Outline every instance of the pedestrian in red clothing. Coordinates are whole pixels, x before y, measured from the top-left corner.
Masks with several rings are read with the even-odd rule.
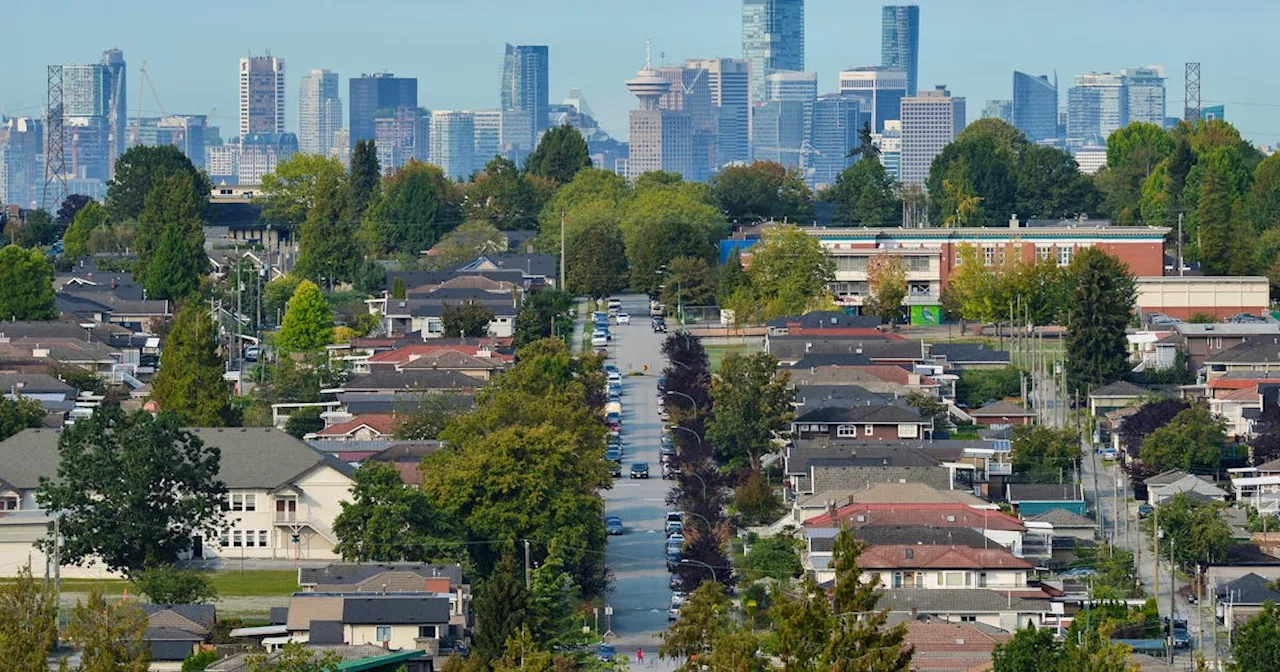
[[[637,661],[639,662],[643,662],[643,650],[638,648],[637,653]]]

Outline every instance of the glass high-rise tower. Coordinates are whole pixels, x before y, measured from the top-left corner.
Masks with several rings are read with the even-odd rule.
[[[1029,141],[1036,142],[1056,138],[1058,134],[1058,94],[1056,78],[1052,83],[1046,75],[1031,75],[1026,73],[1015,71],[1013,77],[1012,124],[1023,132]]]
[[[416,109],[418,105],[417,78],[399,78],[390,73],[373,73],[350,79],[348,105],[350,140],[352,148],[358,140],[371,140],[376,138],[376,121],[379,111],[395,111],[403,108]]]
[[[765,76],[779,70],[804,71],[804,0],[742,0],[743,58],[749,62],[751,101],[755,103],[765,101]]]
[[[301,79],[299,101],[299,151],[313,154],[330,155],[334,142],[334,136],[342,127],[342,104],[339,95],[339,78],[337,73],[326,70],[312,70]]]
[[[549,51],[546,45],[516,45],[506,44],[500,95],[500,109],[506,111],[520,110],[530,116],[531,134],[527,141],[525,149],[532,150],[537,134],[548,126],[549,108]]]
[[[881,65],[906,71],[907,77],[907,96],[917,95],[918,54],[919,42],[919,7],[915,5],[884,6],[882,10],[882,50]]]

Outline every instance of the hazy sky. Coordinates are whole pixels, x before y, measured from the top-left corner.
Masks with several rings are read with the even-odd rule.
[[[420,104],[430,109],[479,109],[496,107],[504,43],[550,45],[550,101],[560,102],[570,87],[580,87],[605,129],[625,138],[626,114],[636,103],[622,84],[643,62],[645,37],[653,38],[654,60],[675,64],[689,57],[741,56],[740,0],[473,0],[464,2],[435,0],[309,0],[223,0],[219,2],[38,0],[6,2],[0,17],[6,44],[0,63],[0,110],[11,115],[39,115],[44,100],[45,64],[96,61],[105,47],[123,48],[128,67],[128,115],[136,116],[140,65],[144,62],[166,113],[205,114],[216,107],[213,122],[234,136],[237,104],[237,57],[268,51],[287,60],[287,126],[296,130],[298,78],[313,67],[339,72],[345,107],[348,76],[382,70],[419,78]],[[942,83],[968,100],[969,119],[978,117],[987,99],[1011,97],[1012,70],[1059,75],[1062,104],[1074,73],[1159,63],[1167,68],[1167,115],[1181,115],[1184,60],[1202,61],[1204,105],[1227,103],[1226,117],[1254,142],[1271,145],[1280,142],[1279,42],[1272,36],[1280,20],[1278,0],[981,0],[921,0],[920,88]],[[834,91],[840,68],[879,63],[881,3],[861,0],[808,0],[806,7],[806,68],[819,73],[820,92]],[[143,115],[157,114],[157,104],[148,90],[141,98]]]

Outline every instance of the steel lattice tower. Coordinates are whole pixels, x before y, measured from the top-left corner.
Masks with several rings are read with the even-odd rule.
[[[61,65],[49,65],[47,71],[47,101],[45,131],[45,177],[41,199],[41,207],[50,210],[56,209],[68,195],[65,154],[66,136],[64,123],[63,90],[63,69]],[[57,199],[51,201],[50,195]]]
[[[1185,67],[1185,79],[1184,100],[1185,104],[1184,115],[1184,120],[1193,124],[1199,121],[1201,117],[1201,62],[1186,62]]]

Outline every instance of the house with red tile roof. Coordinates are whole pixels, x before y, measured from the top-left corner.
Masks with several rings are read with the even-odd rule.
[[[920,672],[966,672],[990,669],[993,650],[997,644],[1007,642],[1013,635],[975,622],[951,623],[940,620],[914,620],[907,622],[907,634],[903,645],[914,648],[911,669]]]
[[[885,588],[1028,590],[1027,578],[1035,566],[977,532],[964,528],[952,529],[910,525],[884,528],[869,527],[857,530],[857,534],[867,544],[858,561],[866,579],[876,581]],[[804,563],[820,583],[834,580],[835,572],[830,566],[833,543],[838,530],[807,528],[808,552]]]
[[[355,417],[347,421],[327,427],[307,437],[321,440],[340,441],[363,441],[388,439],[392,438],[398,425],[404,420],[404,416],[398,416],[394,414],[363,414]]]

